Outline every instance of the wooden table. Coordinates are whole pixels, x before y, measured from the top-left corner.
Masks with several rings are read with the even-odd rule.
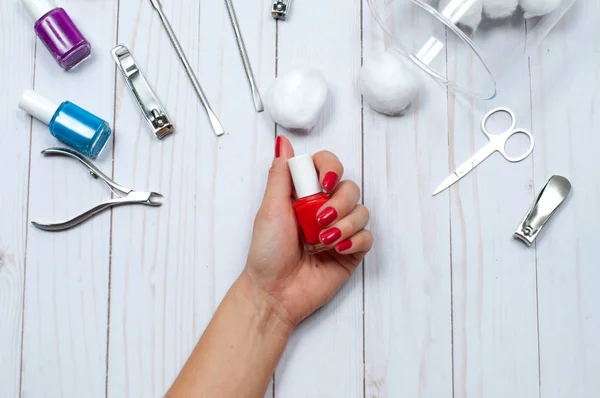
[[[600,1],[581,0],[531,57],[519,59],[503,85],[510,88],[488,106],[505,103],[515,109],[520,127],[531,128],[538,141],[533,156],[514,166],[495,155],[449,191],[433,198],[430,193],[454,166],[486,142],[477,125],[482,115],[473,103],[465,107],[444,93],[425,97],[404,117],[387,118],[362,105],[357,80],[362,58],[386,46],[365,2],[342,0],[297,0],[288,21],[276,24],[269,15],[271,0],[235,2],[256,77],[264,93],[277,75],[305,63],[322,69],[332,92],[318,126],[307,136],[276,129],[267,114],[255,113],[224,3],[205,0],[165,1],[165,9],[227,133],[217,140],[149,1],[60,1],[94,45],[94,58],[71,73],[63,73],[34,35],[30,18],[18,0],[1,1],[0,182],[0,397],[157,397],[166,392],[223,296],[244,265],[254,215],[260,203],[277,133],[290,137],[299,153],[328,149],[340,155],[349,177],[363,186],[365,203],[371,210],[376,243],[363,266],[334,300],[298,328],[279,365],[268,396],[337,398],[366,397],[597,397],[600,390],[600,262],[596,254],[600,243],[600,93]],[[70,100],[108,120],[114,127],[114,139],[96,164],[125,187],[162,192],[166,198],[163,208],[127,207],[108,212],[71,231],[53,234],[34,229],[29,222],[64,220],[111,196],[109,192],[72,160],[41,157],[40,150],[58,144],[45,127],[16,108],[20,93],[31,87],[57,100]],[[177,134],[159,142],[149,131],[111,58],[110,49],[119,41],[128,45],[175,122]],[[531,249],[510,238],[538,191],[552,174],[563,174],[573,182],[573,195]],[[448,57],[449,73],[465,73],[469,59]]]

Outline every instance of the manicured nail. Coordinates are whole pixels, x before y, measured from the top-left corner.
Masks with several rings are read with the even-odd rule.
[[[331,207],[327,207],[321,212],[317,215],[317,221],[320,226],[325,227],[329,225],[336,219],[338,215],[336,210],[335,209]]]
[[[333,228],[328,230],[321,233],[320,237],[322,242],[326,245],[330,245],[336,241],[341,237],[341,230],[337,228]]]
[[[280,157],[281,153],[281,136],[277,136],[276,138],[275,149],[275,157],[278,158]]]
[[[338,173],[332,172],[331,171],[327,173],[323,179],[322,185],[326,190],[330,192],[333,191],[337,183],[339,178],[337,174]]]
[[[348,250],[352,248],[352,241],[348,239],[341,242],[337,245],[336,246],[337,251],[339,252],[343,252]]]

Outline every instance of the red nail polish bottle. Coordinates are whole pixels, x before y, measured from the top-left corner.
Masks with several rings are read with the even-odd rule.
[[[330,194],[323,192],[322,188],[311,156],[307,154],[288,159],[288,163],[296,191],[297,199],[294,204],[294,207],[304,240],[306,251],[311,254],[323,251],[325,247],[320,240],[320,234],[322,228],[317,221],[317,212],[330,198]]]

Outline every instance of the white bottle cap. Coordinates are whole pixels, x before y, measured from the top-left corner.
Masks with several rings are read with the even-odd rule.
[[[298,199],[317,194],[323,192],[311,155],[305,154],[289,159],[288,163]]]
[[[48,125],[58,109],[59,105],[57,105],[53,102],[31,90],[27,90],[22,95],[19,101],[19,108],[23,110],[35,118]]]
[[[55,8],[57,8],[48,0],[22,0],[32,18],[37,21],[42,17]]]

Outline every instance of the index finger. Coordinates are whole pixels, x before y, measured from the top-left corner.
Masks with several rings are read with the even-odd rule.
[[[333,191],[339,182],[343,174],[344,170],[343,166],[338,157],[334,154],[328,151],[321,151],[313,155],[313,161],[318,172],[321,184],[326,191],[331,192]]]

